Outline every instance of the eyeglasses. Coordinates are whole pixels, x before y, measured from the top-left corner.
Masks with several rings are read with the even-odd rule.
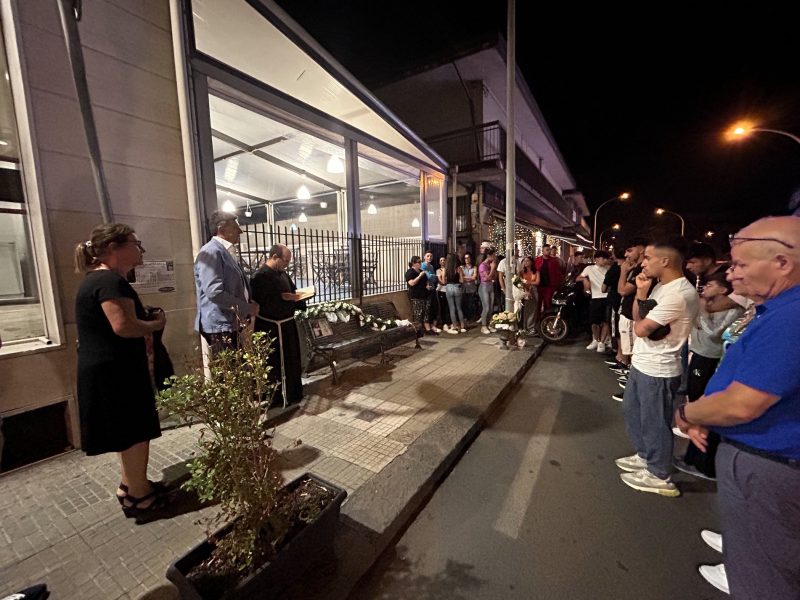
[[[734,234],[729,234],[729,240],[730,244],[757,241],[773,242],[778,243],[790,249],[794,249],[794,246],[786,242],[779,239],[773,238],[764,238],[742,237],[738,237]]]
[[[126,243],[131,243],[137,245],[140,250],[144,250],[144,248],[142,242],[139,240],[126,240],[125,244]]]

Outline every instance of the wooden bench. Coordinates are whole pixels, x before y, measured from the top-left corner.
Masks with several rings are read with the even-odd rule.
[[[385,354],[385,350],[413,339],[416,341],[416,348],[420,348],[418,333],[413,324],[382,330],[377,330],[366,324],[362,326],[359,318],[352,314],[348,322],[330,322],[323,316],[300,320],[298,324],[302,333],[306,339],[310,352],[306,371],[312,367],[314,358],[319,355],[323,357],[332,370],[333,384],[338,384],[338,374],[336,368],[336,360],[351,356],[358,349],[362,349],[377,345],[380,351],[382,363],[390,362],[390,358]],[[396,310],[391,302],[381,302],[363,307],[364,313],[385,319],[398,319]],[[316,323],[321,318],[325,323]]]

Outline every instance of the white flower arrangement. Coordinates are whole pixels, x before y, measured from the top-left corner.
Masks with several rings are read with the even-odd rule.
[[[329,322],[334,323],[339,321],[344,322],[348,322],[351,317],[358,317],[359,321],[362,326],[368,326],[375,330],[385,330],[408,324],[408,322],[394,319],[383,319],[364,313],[362,309],[350,303],[341,301],[321,303],[313,306],[303,311],[295,311],[295,319],[300,320],[324,316]]]
[[[517,312],[505,311],[496,314],[492,316],[491,324],[495,329],[502,330],[513,330],[517,328]]]

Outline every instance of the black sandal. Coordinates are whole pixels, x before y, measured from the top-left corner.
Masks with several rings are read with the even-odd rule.
[[[163,507],[166,503],[166,496],[160,491],[154,489],[153,491],[143,497],[137,498],[127,494],[120,499],[123,512],[127,518],[135,518],[147,513],[147,512],[156,510]],[[152,499],[152,503],[145,507],[139,507],[139,504]],[[124,504],[128,502],[131,504]]]
[[[155,482],[148,479],[148,482],[154,490],[152,491],[157,491],[158,493],[165,494],[168,490],[167,485],[163,482]],[[121,490],[125,493],[121,496],[115,494],[117,499],[121,506],[124,506],[124,501],[128,494],[129,489],[128,486],[121,482],[117,488]]]

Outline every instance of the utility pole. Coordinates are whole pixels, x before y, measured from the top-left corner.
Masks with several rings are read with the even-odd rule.
[[[516,265],[514,253],[516,177],[515,150],[516,150],[515,137],[514,97],[516,88],[515,31],[515,8],[516,0],[508,0],[507,15],[507,64],[506,83],[507,87],[506,102],[507,125],[506,140],[506,261],[505,285],[506,297],[505,307],[506,311],[513,311],[513,302],[512,283]]]

